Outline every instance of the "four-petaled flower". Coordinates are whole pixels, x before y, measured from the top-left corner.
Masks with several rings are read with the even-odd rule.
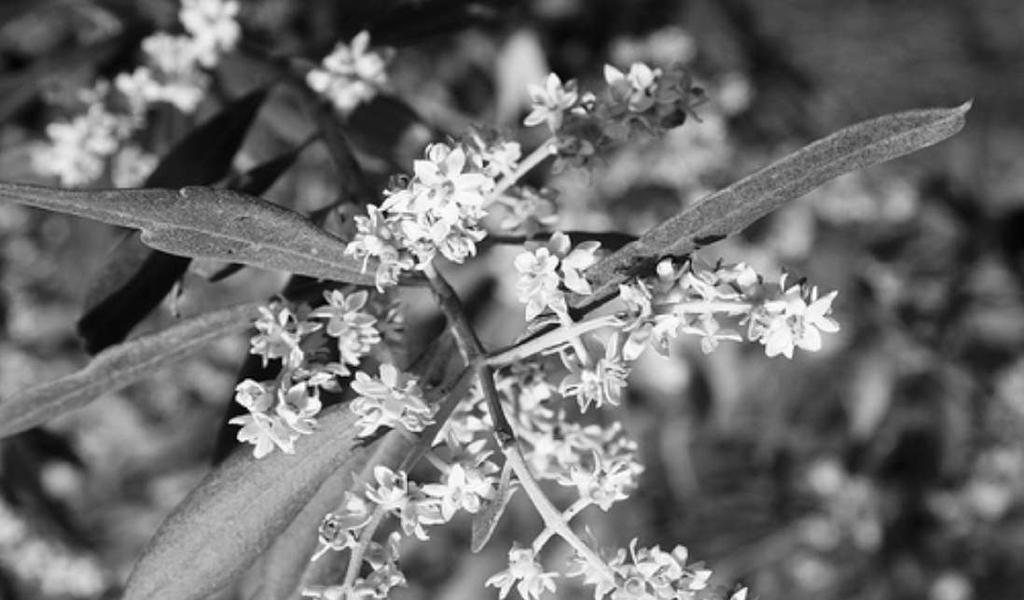
[[[380,333],[375,327],[377,320],[374,316],[361,310],[367,304],[368,294],[365,290],[353,293],[346,296],[336,289],[324,293],[327,304],[312,311],[310,317],[328,319],[325,330],[327,335],[336,338],[341,362],[339,374],[348,375],[347,365],[357,366],[375,344],[379,343],[381,339]]]
[[[489,476],[479,467],[467,466],[458,463],[451,465],[440,484],[428,484],[423,486],[424,493],[439,500],[441,515],[445,521],[451,520],[457,510],[462,509],[469,513],[475,514],[480,511],[484,501],[493,499],[495,492],[495,483],[494,478]]]
[[[766,355],[770,357],[781,354],[791,359],[795,346],[810,351],[818,351],[822,344],[820,332],[834,333],[839,330],[838,323],[827,315],[831,312],[831,305],[838,292],[834,291],[819,298],[817,288],[811,288],[808,292],[801,284],[785,288],[785,275],[779,281],[779,288],[785,290],[779,298],[765,301],[762,305],[752,310],[749,317],[748,335],[750,339],[759,341],[765,345]]]
[[[557,574],[553,572],[544,572],[542,567],[537,561],[534,551],[529,548],[522,548],[515,543],[509,552],[509,568],[490,577],[484,585],[499,588],[499,597],[503,599],[508,595],[514,585],[524,600],[539,600],[542,593],[546,590],[552,593],[556,591],[555,578]]]
[[[250,339],[250,353],[262,356],[264,366],[270,360],[279,358],[283,360],[286,366],[295,367],[300,366],[305,356],[299,345],[303,336],[319,328],[319,324],[307,322],[300,322],[291,310],[283,306],[272,307],[260,306],[259,311],[260,315],[254,323],[258,333]]]
[[[370,36],[367,31],[362,31],[351,40],[350,44],[338,43],[332,52],[324,58],[320,66],[309,71],[306,77],[306,81],[310,88],[328,98],[340,113],[348,115],[360,104],[372,100],[387,83],[386,68],[390,53],[388,50],[381,53],[369,51]]]
[[[582,273],[596,261],[595,254],[601,243],[594,241],[586,241],[572,248],[569,237],[561,232],[555,232],[545,246],[527,244],[527,250],[516,256],[513,263],[520,275],[517,285],[517,298],[526,304],[526,318],[531,321],[548,307],[559,314],[567,314],[567,308],[564,294],[560,288],[563,284],[570,291],[580,294],[591,294],[592,288]]]
[[[528,86],[528,91],[532,104],[532,110],[523,121],[526,126],[534,126],[545,122],[553,133],[561,128],[564,117],[564,113],[575,106],[579,98],[575,81],[571,80],[564,85],[559,77],[554,73],[550,73],[546,79],[543,86],[533,85]]]
[[[434,408],[427,404],[422,395],[416,379],[389,364],[382,364],[379,371],[380,377],[374,378],[361,371],[357,372],[351,387],[359,396],[351,402],[351,410],[360,416],[355,425],[360,429],[358,436],[365,437],[373,434],[381,427],[394,427],[401,425],[411,432],[419,432],[433,422]]]

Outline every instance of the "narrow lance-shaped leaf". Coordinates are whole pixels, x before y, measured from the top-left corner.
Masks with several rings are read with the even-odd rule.
[[[495,498],[485,504],[484,508],[475,516],[472,522],[471,541],[471,551],[475,553],[483,549],[489,541],[516,489],[513,485],[511,464],[507,460],[503,467],[499,484]]]
[[[0,437],[11,435],[41,424],[58,415],[85,405],[102,394],[122,388],[151,374],[154,370],[187,357],[203,346],[229,333],[247,328],[256,316],[258,303],[249,303],[212,312],[184,320],[162,331],[134,339],[98,354],[85,368],[55,381],[34,387],[0,401]]]
[[[89,352],[93,353],[125,339],[132,328],[154,310],[187,270],[190,259],[152,250],[140,244],[136,233],[130,233],[116,248],[89,291],[87,307],[77,326]],[[146,180],[143,187],[154,188],[169,188],[190,185],[210,185],[223,178],[229,170],[236,154],[266,98],[268,89],[260,88],[227,104],[220,112],[191,131],[167,153]],[[261,194],[264,190],[249,192]]]
[[[801,196],[838,175],[907,154],[946,139],[963,128],[970,102],[955,108],[915,110],[881,117],[856,124],[819,140],[726,188],[702,199],[586,270],[586,277],[593,285],[593,294],[574,302],[574,309],[584,312],[608,299],[629,276],[650,272],[656,262],[664,256],[681,256],[741,230],[785,203]]]
[[[0,183],[0,199],[98,220],[111,224],[141,229],[141,241],[152,247],[175,255],[223,260],[314,277],[367,285],[374,285],[374,274],[362,272],[362,263],[345,254],[345,243],[294,212],[261,199],[231,191],[189,186],[180,190],[145,189],[141,190],[65,190],[26,185]]]
[[[295,148],[264,162],[241,174],[228,183],[226,187],[243,193],[260,196],[272,187],[282,175],[290,169],[301,154],[316,138],[310,137]],[[220,281],[240,270],[245,266],[238,263],[230,263],[208,278],[210,282]]]
[[[331,474],[352,463],[373,447],[361,446],[354,425],[356,416],[345,404],[323,410],[319,419],[319,430],[299,441],[294,455],[277,452],[258,460],[248,453],[235,453],[203,480],[163,523],[137,563],[127,583],[123,600],[188,600],[205,598],[231,581],[277,538]]]

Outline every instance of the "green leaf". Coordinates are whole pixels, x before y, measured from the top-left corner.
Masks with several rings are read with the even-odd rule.
[[[355,436],[355,415],[346,404],[324,409],[319,418],[319,431],[298,441],[295,455],[276,452],[257,461],[248,453],[235,453],[203,480],[162,524],[135,566],[128,580],[123,600],[188,600],[205,598],[233,580],[286,529],[331,474],[358,462],[360,455],[368,451]]]
[[[11,435],[38,425],[60,414],[83,406],[102,394],[122,388],[149,375],[155,370],[170,363],[187,357],[200,347],[232,332],[248,328],[257,314],[257,303],[247,303],[186,319],[162,331],[137,338],[106,350],[95,357],[85,368],[55,381],[31,388],[19,394],[0,400],[0,437]]]
[[[724,189],[702,199],[591,267],[585,273],[594,290],[592,295],[574,302],[575,309],[584,313],[614,295],[618,286],[632,276],[650,272],[659,259],[666,256],[681,256],[741,230],[785,203],[803,195],[838,175],[904,155],[939,142],[953,135],[964,126],[966,114],[972,104],[968,102],[956,108],[916,110],[889,115],[855,124],[819,140]]]
[[[366,285],[374,285],[373,272],[362,273],[362,262],[345,254],[345,243],[295,212],[258,198],[227,190],[197,187],[188,187],[177,190],[150,189],[130,190],[68,190],[18,184],[0,183],[0,199],[21,203],[40,208],[94,219],[115,225],[140,229],[142,241],[149,246],[168,253],[196,258],[208,258],[291,272],[312,277]]]

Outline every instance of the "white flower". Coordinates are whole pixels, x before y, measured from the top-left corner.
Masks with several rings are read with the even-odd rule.
[[[412,432],[419,432],[432,423],[435,409],[426,403],[415,378],[399,371],[391,364],[381,364],[380,369],[380,378],[374,378],[361,371],[357,372],[351,387],[359,396],[351,402],[351,410],[359,416],[356,425],[360,430],[357,436],[364,437],[372,435],[381,427],[396,427],[400,425]]]
[[[547,247],[542,247],[530,252],[524,252],[516,256],[514,260],[514,265],[520,275],[517,285],[518,300],[526,303],[526,320],[532,320],[549,307],[558,312],[567,312],[564,296],[559,289],[560,278],[556,271],[560,261],[557,257],[552,255]]]
[[[237,440],[246,443],[252,443],[255,447],[253,453],[254,457],[258,459],[263,457],[270,453],[275,446],[279,448],[284,452],[290,454],[294,453],[294,442],[299,436],[278,418],[261,413],[252,413],[236,417],[229,420],[229,424],[242,426],[237,435]]]
[[[445,521],[451,520],[457,510],[461,509],[471,514],[479,512],[483,505],[483,501],[490,500],[495,496],[495,480],[478,467],[467,467],[457,463],[450,466],[441,484],[428,484],[423,486],[424,493],[439,500],[441,515]]]
[[[570,81],[564,85],[555,73],[550,73],[545,81],[544,86],[532,85],[528,86],[528,91],[533,105],[532,110],[524,120],[525,126],[534,126],[545,122],[553,133],[561,127],[564,117],[564,113],[574,107],[579,97],[576,88],[575,81]]]
[[[338,43],[332,53],[324,58],[320,67],[312,69],[306,76],[306,81],[310,88],[328,98],[340,113],[348,115],[360,104],[372,100],[387,83],[387,52],[382,54],[368,51],[370,39],[368,32],[362,31],[353,38],[350,44]]]
[[[232,418],[228,423],[242,426],[237,435],[237,440],[254,444],[254,456],[259,459],[270,453],[275,446],[287,453],[294,453],[294,442],[303,434],[312,433],[315,422],[313,418],[320,410],[320,403],[315,387],[310,394],[305,383],[301,382],[287,388],[278,387],[275,394],[273,384],[257,382],[248,378],[236,386],[235,401],[247,409],[249,414]],[[267,414],[273,405],[276,415]]]
[[[353,547],[357,544],[358,533],[369,521],[371,517],[371,508],[364,498],[346,490],[339,511],[325,515],[318,530],[318,537],[319,547],[311,559],[315,560],[330,550],[340,550]]]
[[[820,350],[822,342],[820,332],[832,333],[838,331],[839,325],[827,315],[831,312],[831,304],[838,293],[834,291],[819,299],[817,288],[812,288],[807,295],[799,284],[786,289],[779,299],[765,301],[763,305],[752,310],[749,319],[748,337],[752,340],[757,340],[764,344],[766,355],[770,357],[781,354],[791,359],[795,347],[810,351]],[[784,287],[785,277],[780,280],[779,288]]]
[[[291,428],[299,434],[312,434],[317,423],[314,417],[320,412],[322,405],[319,396],[318,388],[314,386],[308,386],[306,382],[299,382],[287,387],[281,385],[278,389],[278,400],[275,410],[276,414]]]
[[[123,139],[129,135],[133,127],[131,120],[123,116],[111,113],[100,103],[90,105],[85,113],[79,115],[70,121],[50,123],[45,130],[51,142],[33,155],[33,166],[41,173],[58,177],[63,186],[77,186],[90,183],[100,178],[103,174],[107,158],[118,150]]]
[[[605,65],[604,70],[605,77],[612,102],[625,104],[629,111],[636,113],[642,113],[654,105],[658,81],[661,75],[660,69],[652,69],[644,63],[633,63],[627,75],[610,65]]]
[[[595,254],[600,245],[598,241],[583,242],[570,251],[571,243],[567,235],[561,232],[555,232],[544,246],[535,247],[516,256],[514,264],[520,275],[517,285],[517,296],[520,301],[526,303],[526,320],[532,320],[548,307],[559,314],[568,313],[564,293],[558,288],[562,284],[571,291],[580,294],[591,294],[591,286],[583,275],[584,271],[597,261]]]
[[[722,329],[717,320],[710,314],[704,314],[699,317],[694,325],[686,325],[681,328],[682,332],[701,336],[701,348],[703,353],[709,354],[716,349],[720,341],[724,340],[735,341],[742,341],[742,336],[736,331],[729,329]]]
[[[618,332],[605,346],[605,354],[592,366],[581,365],[577,360],[565,360],[566,367],[571,371],[560,384],[559,391],[565,397],[575,396],[581,411],[585,412],[592,404],[599,408],[607,404],[615,406],[620,404],[622,391],[627,385],[629,369],[623,362],[619,352]]]
[[[544,572],[542,567],[536,560],[534,551],[529,548],[522,548],[517,545],[513,545],[509,552],[509,568],[494,575],[485,582],[486,586],[499,588],[499,598],[504,598],[510,593],[513,584],[524,600],[539,600],[542,593],[546,590],[552,593],[556,591],[555,577],[557,573],[549,572]]]
[[[205,94],[210,78],[199,68],[197,48],[192,37],[180,35],[176,36],[161,32],[149,36],[141,42],[148,66],[137,67],[132,73],[121,73],[114,79],[114,84],[124,97],[134,118],[141,119],[149,104],[163,102],[171,104],[185,113],[193,113]]]
[[[212,68],[219,62],[220,55],[234,49],[241,35],[241,29],[237,21],[237,15],[239,11],[239,2],[232,0],[182,0],[182,6],[179,13],[179,19],[185,29],[192,37],[194,41],[196,58],[203,67]]]
[[[638,475],[642,472],[643,468],[630,457],[608,460],[604,460],[598,452],[594,452],[594,465],[590,469],[579,466],[571,467],[568,474],[560,476],[558,481],[563,485],[576,487],[580,498],[585,499],[607,512],[614,503],[628,498],[628,492],[636,488]]]
[[[260,315],[254,323],[258,333],[250,339],[250,353],[262,356],[264,366],[271,359],[281,358],[286,366],[294,368],[300,366],[304,359],[304,353],[299,345],[304,335],[318,328],[318,324],[308,323],[300,323],[289,308],[282,306],[263,306],[259,308]]]
[[[115,187],[124,188],[139,187],[158,164],[158,157],[141,149],[138,145],[130,145],[124,147],[114,156],[111,167],[111,178]]]
[[[374,469],[374,477],[377,485],[367,484],[366,497],[382,509],[388,511],[401,511],[410,500],[410,485],[407,475],[404,471],[394,471],[383,465],[377,465]]]
[[[355,292],[346,296],[336,289],[323,293],[328,304],[312,311],[310,317],[328,319],[325,331],[329,336],[337,338],[341,362],[338,374],[347,375],[349,371],[345,365],[358,365],[361,359],[368,354],[371,348],[381,340],[380,332],[375,327],[377,320],[372,314],[361,311],[368,299],[368,293],[364,291]]]

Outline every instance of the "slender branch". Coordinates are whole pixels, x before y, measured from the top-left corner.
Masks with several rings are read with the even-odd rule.
[[[360,571],[365,553],[377,529],[389,511],[377,506],[368,522],[361,533],[356,547],[352,549],[350,557],[342,587],[346,592],[351,591],[357,577]]]
[[[468,364],[477,368],[480,382],[485,400],[494,422],[494,432],[501,449],[523,488],[540,514],[545,525],[566,541],[595,569],[610,579],[615,575],[599,556],[581,540],[561,518],[561,514],[545,495],[530,470],[516,442],[516,438],[500,404],[500,398],[494,382],[493,369],[485,362],[486,352],[466,318],[456,293],[433,265],[427,265],[424,272],[439,303],[457,337],[467,336],[460,343],[460,348],[464,348]]]
[[[541,489],[531,473],[523,455],[515,444],[511,444],[503,449],[524,491],[528,495],[541,517],[547,529],[551,530],[565,541],[595,569],[610,579],[614,579],[614,574],[604,561],[572,531],[568,524],[562,520],[562,514],[548,499]]]
[[[497,184],[494,190],[490,195],[491,200],[498,198],[514,185],[528,173],[547,158],[555,154],[557,141],[553,136],[539,146],[518,164],[514,172],[502,178]]]
[[[572,240],[577,243],[584,241],[599,241],[603,249],[616,250],[637,239],[635,235],[615,232],[598,232],[578,230],[571,230],[563,232]],[[492,245],[520,245],[530,241],[546,241],[552,236],[554,232],[539,232],[529,236],[521,235],[497,235],[491,234],[479,243],[477,247],[486,247]]]
[[[494,370],[485,363],[486,352],[466,316],[456,292],[431,263],[424,267],[424,273],[442,311],[445,315],[455,335],[457,344],[467,364],[476,368],[484,394],[486,404],[494,422],[495,434],[501,446],[515,440],[515,435],[500,405],[500,398],[494,385]]]
[[[567,523],[571,522],[574,517],[591,505],[591,500],[584,498],[580,498],[569,507],[561,513],[561,520]],[[535,539],[532,546],[534,553],[539,553],[547,542],[556,532],[550,528],[546,527]]]
[[[541,335],[489,355],[486,360],[487,364],[493,367],[499,367],[514,363],[546,350],[560,346],[574,338],[589,332],[605,327],[615,326],[621,322],[617,315],[607,315],[576,323],[570,326],[562,326]]]
[[[718,312],[732,314],[738,314],[747,312],[752,308],[752,304],[748,302],[718,301],[682,301],[677,302],[658,304],[653,307],[655,314],[686,313],[691,313],[698,314]]]

